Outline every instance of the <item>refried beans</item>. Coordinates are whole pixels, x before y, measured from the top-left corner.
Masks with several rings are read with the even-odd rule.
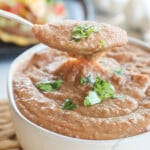
[[[77,58],[72,56],[65,52],[63,52],[50,48],[35,53],[32,58],[22,64],[17,70],[14,76],[13,81],[14,90],[16,102],[19,109],[24,116],[36,124],[51,131],[68,136],[77,138],[95,140],[104,140],[120,138],[132,136],[148,131],[150,124],[150,53],[141,48],[131,44],[128,44],[122,47],[110,48],[100,59],[90,61],[84,57]],[[94,91],[93,84],[97,77],[101,78],[102,83],[107,83],[107,85],[112,85],[117,95],[118,96],[110,97],[106,94],[106,98],[95,104],[91,105],[84,104],[85,97],[87,97],[89,91]],[[58,80],[61,81],[62,86],[58,88],[57,86],[53,84],[45,91],[41,87],[39,88],[38,84],[48,82],[53,83]],[[64,109],[64,105],[69,98],[71,106],[76,106],[68,109]],[[88,77],[92,77],[92,82],[87,82]]]
[[[127,33],[122,29],[118,27],[104,23],[100,23],[89,21],[80,21],[68,20],[64,20],[61,22],[53,23],[53,22],[43,25],[34,25],[32,29],[33,32],[35,36],[40,42],[44,43],[52,48],[58,49],[62,51],[65,51],[69,53],[79,55],[77,54],[84,55],[90,55],[96,52],[101,50],[105,50],[109,48],[121,46],[126,44],[128,40]]]

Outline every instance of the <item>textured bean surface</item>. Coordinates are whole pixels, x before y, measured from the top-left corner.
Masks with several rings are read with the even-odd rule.
[[[33,29],[33,33],[34,33],[36,38],[41,42],[53,48],[54,48],[58,49],[62,51],[66,51],[72,54],[80,54],[89,55],[94,53],[98,51],[105,50],[109,48],[125,45],[127,42],[127,36],[126,32],[118,27],[117,27],[103,23],[99,23],[87,21],[74,21],[68,20],[60,23],[51,23],[44,25],[34,25]],[[93,25],[98,27],[101,30],[98,32],[96,32],[87,38],[79,41],[78,42],[72,39],[72,32],[75,27],[82,24]],[[101,40],[105,40],[105,44],[101,47],[99,43]]]
[[[21,65],[14,77],[14,89],[16,102],[20,110],[27,118],[40,126],[52,131],[65,135],[78,138],[87,139],[112,139],[131,136],[149,131],[150,121],[150,53],[141,48],[131,45],[127,45],[121,48],[115,48],[109,49],[103,57],[98,61],[90,61],[84,58],[78,58],[69,56],[67,53],[58,51],[54,49],[47,49],[37,53],[27,62]],[[81,77],[85,77],[91,74],[95,80],[97,75],[113,84],[117,93],[123,95],[123,98],[108,99],[99,104],[88,107],[84,106],[83,102],[86,95],[91,89],[91,84],[81,85],[80,82]],[[36,86],[36,84],[42,81],[54,81],[61,78],[64,82],[60,90],[53,92],[41,92]],[[78,108],[71,111],[62,109],[63,104],[67,98],[72,98],[74,103],[78,104]],[[122,67],[124,73],[120,74],[116,72]]]

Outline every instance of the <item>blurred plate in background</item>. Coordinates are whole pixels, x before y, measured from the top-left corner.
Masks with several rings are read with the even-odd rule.
[[[91,0],[64,0],[64,2],[68,12],[68,19],[83,20],[92,20],[94,17],[94,11],[93,6]],[[29,47],[30,47],[32,46],[24,47],[18,46],[14,44],[11,44],[0,42],[0,54],[18,54],[22,52]]]

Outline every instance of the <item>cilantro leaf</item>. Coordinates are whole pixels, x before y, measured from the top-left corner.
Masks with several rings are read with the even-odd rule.
[[[44,92],[49,92],[59,90],[61,88],[63,81],[61,80],[57,80],[53,82],[40,83],[36,85],[38,89],[39,89]]]
[[[93,84],[94,82],[94,80],[90,74],[88,77],[83,77],[80,79],[80,83],[83,84],[89,83]]]
[[[87,81],[88,83],[87,78],[83,77],[80,79],[80,83],[83,84],[87,83]]]
[[[46,0],[47,3],[51,3],[55,2],[55,0]]]
[[[94,25],[83,24],[79,25],[73,28],[72,33],[72,38],[76,41],[80,41],[82,39],[88,38],[90,36],[95,32],[99,32],[100,28],[95,25]]]
[[[87,97],[85,97],[84,104],[86,106],[90,106],[101,102],[101,99],[100,99],[95,91],[91,91],[89,92]]]
[[[107,42],[103,39],[99,41],[99,45],[100,47],[104,47],[106,43]]]
[[[122,76],[124,73],[124,69],[122,67],[118,70],[114,71],[115,74]]]
[[[63,81],[61,80],[57,80],[57,81],[50,83],[53,89],[55,90],[59,90],[61,88]]]
[[[46,0],[47,3],[49,3],[53,0]]]
[[[73,103],[72,99],[66,99],[65,103],[63,104],[62,109],[69,110],[73,110],[77,108],[79,106],[77,104]]]
[[[89,91],[88,95],[85,97],[84,101],[84,105],[86,106],[90,106],[95,104],[100,103],[104,100],[110,98],[123,98],[123,96],[118,94],[115,94],[115,90],[113,85],[108,81],[107,80],[103,80],[98,76],[97,75],[95,82],[94,80],[93,86],[94,90],[93,91]],[[90,82],[88,80],[88,78],[80,78],[83,80],[79,81],[83,84]]]
[[[104,99],[110,98],[114,96],[115,92],[114,86],[108,81],[104,80],[103,80],[99,77],[97,75],[96,80],[94,84],[94,91],[98,94],[99,98],[103,100]]]
[[[36,85],[38,89],[40,89],[42,91],[46,92],[53,91],[52,86],[51,87],[50,83],[40,83]]]

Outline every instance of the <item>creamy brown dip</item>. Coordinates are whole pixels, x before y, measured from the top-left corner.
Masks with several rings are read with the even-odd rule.
[[[67,20],[63,20],[63,22],[55,23],[51,23],[43,25],[34,25],[32,30],[35,36],[40,42],[44,43],[50,47],[58,49],[62,51],[65,51],[72,54],[90,55],[96,52],[101,50],[124,45],[127,43],[128,39],[126,31],[118,27],[104,23],[100,23],[88,21],[81,21]],[[74,39],[74,35],[76,38],[78,37],[79,38],[80,37],[81,39],[77,41]],[[100,44],[102,40],[106,41],[105,44]],[[87,36],[89,37],[84,38],[82,37]],[[74,32],[75,29],[75,36],[73,30]]]
[[[121,48],[113,48],[106,52],[106,55],[102,57],[99,61],[95,62],[82,58],[78,59],[70,56],[67,53],[58,51],[53,49],[48,49],[35,53],[31,59],[20,66],[16,72],[17,72],[14,78],[14,90],[16,102],[23,115],[36,124],[51,131],[76,138],[98,140],[107,139],[112,139],[133,136],[148,131],[150,124],[150,53],[141,48],[129,44]],[[99,76],[103,79],[108,80],[115,88],[116,93],[124,96],[119,98],[105,99],[101,103],[90,106],[84,106],[83,101],[88,92],[91,88],[90,84],[81,85],[80,81],[81,77],[85,77],[89,75],[92,75],[94,79]],[[59,90],[51,92],[43,92],[36,87],[37,84],[42,81],[54,81],[58,79],[64,80],[62,86]],[[78,104],[77,108],[73,110],[66,110],[61,108],[67,98],[72,98],[74,103]],[[123,73],[119,75],[116,71],[123,67]]]

